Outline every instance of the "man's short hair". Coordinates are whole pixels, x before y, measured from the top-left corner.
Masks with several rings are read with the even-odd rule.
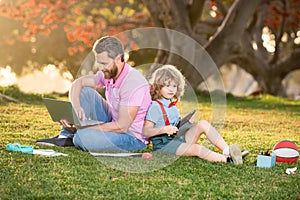
[[[120,40],[115,37],[111,36],[106,36],[97,40],[94,45],[93,48],[94,53],[99,54],[103,52],[107,52],[109,57],[113,59],[115,59],[118,55],[122,55],[122,59],[123,58],[124,52],[124,48]]]

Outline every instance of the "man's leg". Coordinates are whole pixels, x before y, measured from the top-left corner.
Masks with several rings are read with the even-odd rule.
[[[134,137],[132,133],[121,134],[119,133],[109,132],[105,132],[98,130],[87,128],[83,129],[81,129],[77,131],[77,132],[74,136],[73,141],[76,147],[86,151],[99,152],[110,152],[112,151],[117,152],[134,151],[144,149],[146,148],[146,145],[141,141]]]
[[[95,90],[93,88],[87,87],[83,87],[80,96],[80,103],[85,112],[86,118],[89,119],[97,120],[105,122],[109,122],[113,119],[112,118],[111,112],[108,105],[101,95]]]
[[[108,122],[112,120],[111,112],[106,102],[98,92],[92,88],[87,87],[83,87],[80,96],[80,102],[81,106],[84,110],[87,118],[94,119],[101,121]],[[60,133],[56,136],[52,138],[37,140],[37,145],[56,146],[74,146],[73,141],[74,133],[62,126],[62,129]]]

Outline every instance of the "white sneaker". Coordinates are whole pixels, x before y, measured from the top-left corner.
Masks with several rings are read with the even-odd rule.
[[[247,150],[242,150],[241,153],[243,158],[247,156],[249,153],[249,151]]]
[[[232,160],[235,165],[241,165],[243,164],[242,153],[238,145],[234,144],[233,144],[229,146],[229,150],[230,156]]]

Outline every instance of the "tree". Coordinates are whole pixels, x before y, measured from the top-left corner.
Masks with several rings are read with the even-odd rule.
[[[66,66],[75,78],[80,65],[91,50],[93,44],[100,36],[109,34],[112,35],[127,29],[131,29],[142,26],[150,26],[151,22],[148,16],[147,11],[140,1],[110,0],[92,0],[88,1],[84,0],[73,0],[69,1],[57,0],[2,0],[0,3],[0,22],[5,27],[1,31],[0,35],[1,39],[0,47],[1,55],[0,64],[5,65],[10,64],[17,72],[21,72],[21,68],[27,65],[29,59],[31,64],[37,62],[36,66],[40,66],[51,63],[61,66]],[[15,55],[17,51],[20,55]]]
[[[47,52],[52,55],[52,61],[62,62],[65,57],[67,62],[78,66],[90,50],[93,43],[101,34],[114,34],[134,28],[152,26],[171,29],[186,34],[202,45],[211,56],[218,68],[227,63],[234,63],[251,74],[258,83],[263,93],[285,96],[285,92],[281,81],[291,72],[300,68],[299,28],[300,16],[300,2],[296,0],[177,0],[145,0],[141,1],[129,0],[92,0],[88,1],[82,0],[61,1],[63,0],[19,0],[9,1],[1,0],[0,5],[0,15],[10,19],[17,20],[22,23],[22,27],[12,30],[2,38],[5,43],[13,46],[19,41],[30,43],[32,53],[39,43],[42,47],[48,46]],[[179,67],[192,85],[196,87],[212,73],[212,69],[204,65],[190,66],[188,60],[184,60],[179,56],[162,50],[158,50],[154,63],[171,63]],[[186,47],[175,45],[170,38],[164,38],[160,41],[166,43],[179,51],[184,51]],[[45,45],[48,37],[52,37],[61,40],[54,45],[49,44]],[[64,38],[54,36],[62,31],[66,34]],[[31,56],[30,59],[36,59],[47,60],[41,56]],[[207,72],[200,78],[197,70]],[[78,68],[70,67],[74,75]],[[13,49],[7,57],[11,59],[13,55]],[[158,67],[153,65],[150,71]]]
[[[263,93],[285,96],[285,91],[281,81],[293,70],[300,69],[300,47],[299,36],[300,2],[295,0],[275,0],[271,1],[253,0],[249,1],[245,0],[228,1],[216,0],[209,1],[201,0],[196,1],[194,0],[187,1],[177,0],[152,0],[154,1],[143,1],[150,13],[155,26],[163,27],[173,29],[188,35],[203,45],[218,67],[228,63],[234,63],[251,74],[258,83]],[[177,64],[181,62],[176,56],[160,51],[157,57],[157,62],[165,62]],[[191,67],[181,67],[185,75],[193,85],[194,87],[204,80],[191,73]],[[194,66],[194,67],[205,68],[205,66]],[[173,48],[183,48],[178,45]],[[178,66],[186,66],[186,62],[183,64]],[[210,16],[206,15],[209,11]],[[206,76],[211,75],[208,72]],[[172,45],[171,39],[169,44]]]

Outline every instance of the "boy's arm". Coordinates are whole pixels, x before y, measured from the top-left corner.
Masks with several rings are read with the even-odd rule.
[[[146,120],[144,126],[144,135],[147,137],[151,137],[163,134],[168,134],[169,136],[175,134],[178,130],[178,128],[170,125],[157,128],[154,128],[154,123],[151,121]]]

